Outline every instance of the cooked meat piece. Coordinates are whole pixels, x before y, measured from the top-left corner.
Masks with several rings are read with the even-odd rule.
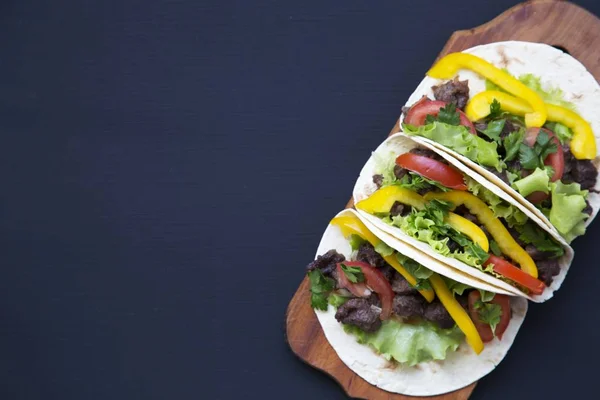
[[[488,123],[486,122],[479,122],[474,124],[476,130],[480,132],[483,131],[484,131],[487,129]]]
[[[379,297],[378,294],[372,292],[370,296],[366,298],[370,305],[372,305],[381,308],[381,302]]]
[[[538,279],[541,280],[548,286],[552,285],[553,277],[556,276],[560,271],[560,267],[557,259],[551,259],[535,262],[538,270]]]
[[[407,295],[418,294],[418,290],[411,286],[407,280],[400,274],[396,273],[391,281],[392,290],[397,294],[402,295]]]
[[[424,313],[426,302],[422,296],[418,294],[419,295],[398,295],[394,297],[393,304],[393,309],[394,313],[401,317],[422,317]]]
[[[438,324],[441,328],[445,329],[452,328],[455,323],[451,316],[441,302],[437,299],[427,305],[425,309],[424,318],[430,321]]]
[[[381,187],[383,183],[383,175],[379,174],[376,174],[372,176],[372,180],[378,188],[382,188]]]
[[[317,256],[317,258],[307,266],[308,271],[311,271],[317,268],[321,270],[324,275],[336,278],[333,274],[336,268],[336,264],[340,262],[345,261],[345,257],[341,254],[332,249],[320,256]]]
[[[553,254],[552,252],[547,252],[541,251],[531,244],[530,244],[525,247],[526,252],[530,255],[532,259],[536,261],[545,260],[550,258],[554,255]]]
[[[463,81],[459,81],[457,77],[452,80],[446,82],[442,84],[432,87],[433,92],[436,100],[444,101],[449,103],[453,103],[458,107],[456,108],[464,109],[469,99],[469,91],[468,80]]]
[[[397,201],[396,200],[390,210],[390,216],[394,216],[400,215],[405,216],[411,213],[411,206],[406,205]]]
[[[407,170],[398,165],[395,165],[393,170],[395,177],[399,180],[401,180],[408,172]]]
[[[376,307],[371,305],[367,299],[361,298],[354,298],[349,300],[339,307],[335,315],[336,320],[344,324],[353,325],[366,332],[373,332],[378,330],[381,325],[380,314],[381,310]]]
[[[596,183],[598,172],[591,160],[578,160],[572,154],[568,145],[564,145],[562,146],[565,164],[562,180],[565,183],[569,183],[576,182],[580,184],[582,189],[590,189],[594,187]]]
[[[361,244],[358,250],[356,257],[357,261],[361,261],[366,263],[372,266],[380,268],[387,264],[381,255],[375,251],[374,247],[370,243],[366,242]]]
[[[396,271],[383,259],[383,258],[374,248],[370,243],[366,242],[359,247],[356,257],[357,261],[361,261],[366,263],[379,269],[390,283]]]
[[[409,153],[426,157],[442,162],[447,164],[446,160],[435,152],[429,149],[416,147],[410,150]]]
[[[397,272],[397,271],[386,262],[382,267],[379,267],[379,269],[390,283]]]
[[[448,246],[451,252],[453,252],[457,250],[461,249],[461,247],[458,243],[451,239],[449,239],[447,243]]]
[[[571,174],[576,182],[580,184],[582,189],[591,189],[595,186],[598,174],[598,172],[596,168],[593,164],[591,160],[576,160],[574,166],[572,167]]]
[[[584,213],[589,214],[587,215],[592,215],[593,211],[593,209],[590,203],[586,199],[586,207],[581,211]]]
[[[417,193],[423,196],[429,192],[434,191],[435,191],[436,188],[433,186],[429,186],[429,185],[425,187],[417,190]]]

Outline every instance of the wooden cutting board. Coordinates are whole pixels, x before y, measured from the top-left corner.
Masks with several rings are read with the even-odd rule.
[[[522,3],[506,11],[491,21],[476,28],[453,33],[438,57],[478,45],[507,40],[516,40],[547,43],[567,52],[579,60],[597,79],[600,75],[600,59],[596,50],[600,47],[600,19],[580,7],[568,2],[552,0],[538,0]],[[327,341],[315,314],[310,306],[308,279],[305,278],[289,304],[286,314],[286,322],[287,340],[294,353],[303,361],[328,374],[339,383],[349,396],[362,399],[413,400],[419,398],[389,393],[369,384],[344,365]],[[444,395],[428,397],[428,399],[451,400],[464,400],[469,398],[475,387],[476,382],[464,388]],[[389,134],[399,131],[398,121]],[[352,198],[346,207],[353,207]],[[398,99],[402,105],[405,99]]]

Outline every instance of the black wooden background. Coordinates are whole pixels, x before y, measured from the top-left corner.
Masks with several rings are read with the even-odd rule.
[[[480,25],[516,3],[510,0],[414,1],[216,1],[176,0],[66,1],[3,0],[0,8],[0,399],[317,399],[346,397],[335,382],[295,358],[284,341],[284,313],[329,219],[347,203],[356,176],[369,154],[387,135],[403,104],[453,31]],[[576,260],[562,290],[547,304],[533,305],[517,340],[504,362],[476,388],[473,399],[589,398],[587,392],[597,391],[597,369],[585,367],[600,358],[598,304],[600,221],[575,243]],[[580,4],[600,14],[600,3],[590,0]]]

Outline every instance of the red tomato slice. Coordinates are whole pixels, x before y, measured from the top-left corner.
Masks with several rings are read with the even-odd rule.
[[[358,297],[368,297],[371,293],[366,284],[367,283],[354,283],[350,282],[345,274],[341,268],[340,264],[337,264],[337,277],[339,286],[348,290],[354,295]],[[344,265],[348,265],[349,263],[343,262]]]
[[[337,263],[337,271],[340,282],[345,281],[347,286],[343,286],[354,293],[350,287],[358,285],[365,285],[362,283],[351,283],[347,278],[341,268],[341,264],[348,266],[359,267],[364,275],[366,285],[379,295],[382,306],[382,311],[379,317],[383,320],[387,319],[391,316],[393,303],[394,293],[390,284],[380,270],[366,263],[357,261]]]
[[[458,190],[467,190],[467,186],[464,182],[464,178],[461,172],[455,168],[438,161],[425,156],[409,153],[404,153],[396,158],[396,164],[406,169],[419,174],[431,180],[438,182],[446,187]]]
[[[474,290],[469,293],[468,300],[469,313],[474,323],[481,338],[484,343],[492,341],[494,337],[494,335],[489,324],[482,322],[479,318],[479,311],[475,308],[475,304],[481,297],[479,290]],[[500,321],[496,327],[495,332],[496,336],[501,340],[504,332],[505,332],[509,324],[511,316],[510,301],[510,297],[502,294],[495,294],[494,298],[489,303],[498,304],[501,308],[501,312]]]
[[[424,125],[427,115],[437,116],[441,108],[445,107],[448,103],[441,101],[433,101],[424,96],[416,103],[411,107],[405,116],[404,123],[417,126]],[[474,126],[465,114],[461,110],[457,109],[460,119],[460,124],[465,126],[469,129],[471,133],[477,136],[477,134]]]
[[[546,287],[544,283],[523,271],[507,261],[490,253],[489,258],[483,265],[486,266],[490,264],[494,264],[493,270],[498,273],[530,290],[534,295],[538,295],[542,293]]]

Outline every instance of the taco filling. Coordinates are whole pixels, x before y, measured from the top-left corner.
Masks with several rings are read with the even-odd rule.
[[[565,252],[564,247],[550,235],[527,217],[519,208],[505,201],[473,179],[465,175],[432,150],[416,147],[405,153],[384,155],[374,153],[377,165],[372,179],[378,189],[368,197],[357,203],[356,208],[377,217],[387,224],[398,228],[405,234],[428,245],[433,251],[446,257],[452,258],[502,280],[524,292],[539,296],[561,270],[559,260]]]
[[[330,306],[336,308],[335,319],[344,326],[346,333],[354,335],[359,343],[368,345],[386,359],[411,366],[431,360],[443,360],[465,340],[478,355],[484,348],[484,344],[497,338],[501,340],[511,320],[511,301],[509,296],[480,290],[439,275],[388,246],[368,230],[356,216],[347,215],[334,218],[331,224],[340,228],[352,248],[352,253],[348,259],[334,248],[317,257],[307,268],[310,282],[311,306],[316,309],[326,311]]]
[[[591,162],[596,156],[596,142],[590,124],[578,114],[575,105],[565,100],[563,91],[554,87],[543,87],[538,76],[527,73],[516,78],[473,55],[464,53],[455,53],[441,59],[427,74],[435,78],[451,78],[432,86],[433,99],[425,96],[415,103],[403,109],[403,130],[406,134],[424,137],[460,154],[488,171],[536,207],[568,242],[584,233],[586,222],[594,212],[588,198],[589,191],[594,189],[598,176],[597,167]],[[458,68],[469,69],[486,78],[486,89],[470,97],[468,80],[458,80],[455,72]]]

